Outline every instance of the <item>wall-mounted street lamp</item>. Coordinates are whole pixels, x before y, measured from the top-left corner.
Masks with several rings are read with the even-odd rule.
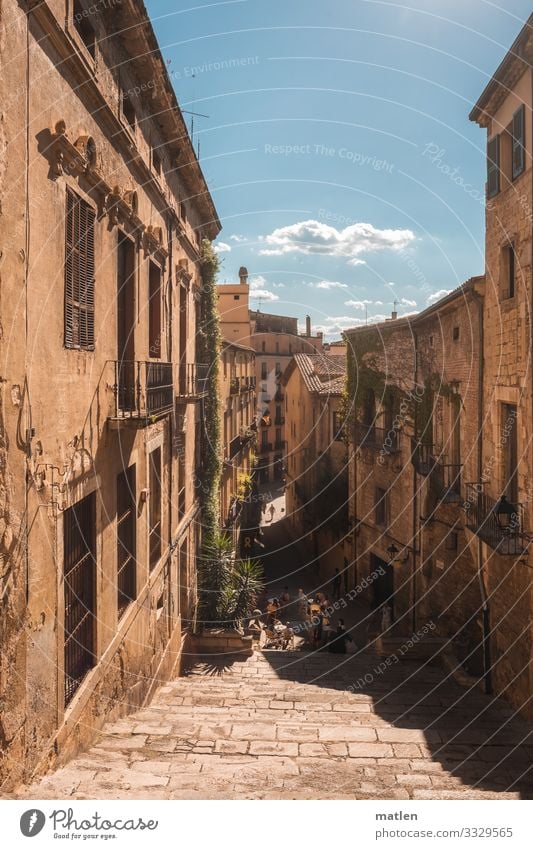
[[[392,544],[387,548],[387,553],[389,556],[389,561],[391,564],[398,563],[402,564],[406,563],[409,558],[408,552],[404,553],[404,557],[400,557],[400,550],[396,547],[394,543],[390,543]]]
[[[513,530],[518,529],[518,512],[517,507],[512,504],[508,501],[506,496],[502,494],[500,498],[496,503],[492,512],[498,527],[507,534],[511,534]]]

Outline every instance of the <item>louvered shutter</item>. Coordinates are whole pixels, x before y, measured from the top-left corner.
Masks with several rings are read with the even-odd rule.
[[[525,166],[525,108],[523,104],[513,116],[512,125],[512,177],[514,181],[524,170]]]
[[[490,198],[495,196],[500,190],[500,138],[498,134],[488,142],[487,155],[487,196]]]
[[[65,347],[94,350],[94,277],[95,273],[94,250],[94,235],[95,213],[88,204],[71,191],[67,189],[66,240],[65,279]]]

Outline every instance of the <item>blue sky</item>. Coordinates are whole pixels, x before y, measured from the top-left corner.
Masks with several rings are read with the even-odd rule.
[[[185,1],[149,0],[148,7],[182,108],[209,116],[195,119],[194,140],[224,229],[217,242],[222,262],[220,282],[236,280],[240,265],[248,266],[252,285],[252,305],[266,311],[300,316],[310,313],[315,324],[334,339],[347,327],[389,314],[396,299],[400,314],[418,310],[484,268],[484,233],[485,133],[467,119],[470,110],[532,9],[524,0],[507,0],[505,6],[483,0],[338,0],[231,0],[227,2]]]

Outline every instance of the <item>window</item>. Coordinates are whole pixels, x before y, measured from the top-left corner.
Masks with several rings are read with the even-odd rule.
[[[501,298],[506,299],[513,298],[515,294],[516,264],[515,259],[516,257],[514,244],[510,243],[502,248],[501,254],[500,277]]]
[[[186,205],[184,202],[180,202],[179,206],[179,210],[180,218],[181,218],[184,223],[186,219]]]
[[[261,379],[263,380],[267,380],[267,364],[266,362],[262,362],[261,367]]]
[[[157,448],[149,454],[149,561],[150,569],[153,569],[157,564],[161,556],[162,548],[161,494],[162,490],[161,481],[162,468],[161,461],[161,448]]]
[[[491,198],[498,194],[500,190],[500,138],[498,134],[488,142],[487,155],[487,197]]]
[[[511,136],[512,134],[512,179],[514,180],[520,176],[525,169],[525,106],[523,105],[513,114]]]
[[[264,341],[262,341],[262,352],[265,352],[266,350],[266,342]]]
[[[65,706],[70,702],[86,674],[95,664],[96,583],[96,569],[95,554],[96,548],[95,505],[94,493],[64,512],[63,522],[64,570],[64,662],[65,684]]]
[[[239,301],[240,299],[240,295],[234,295],[234,299],[235,301]]]
[[[136,126],[136,113],[129,91],[123,90],[121,94],[122,111],[122,115],[132,131],[135,132]]]
[[[282,432],[280,427],[278,427],[277,426],[275,435],[276,447],[279,449],[281,447],[282,439]]]
[[[363,414],[362,421],[365,426],[369,428],[374,426],[376,415],[376,403],[374,390],[368,387],[365,391],[363,401]]]
[[[458,533],[450,531],[445,538],[445,550],[452,551],[457,551],[458,545]]]
[[[275,343],[276,353],[279,354],[279,342],[277,342]]]
[[[434,347],[434,339],[433,335],[430,335],[429,338],[429,347],[432,348]]]
[[[162,171],[162,167],[161,158],[156,149],[152,149],[152,167],[156,174],[160,176]]]
[[[92,58],[95,59],[95,47],[96,41],[95,32],[89,18],[89,11],[85,8],[80,0],[74,0],[73,15],[73,21],[75,29]]]
[[[455,341],[459,340],[460,336],[460,329],[457,325],[453,327],[452,335],[453,341]]]
[[[281,366],[279,362],[276,362],[275,367],[275,372],[277,377],[281,376],[282,373]]]
[[[65,347],[86,350],[94,350],[94,300],[95,278],[94,241],[95,214],[91,206],[69,189],[67,190],[66,228],[65,281],[65,314],[64,318],[65,330]]]
[[[502,448],[503,471],[502,492],[506,495],[509,502],[516,505],[518,498],[518,446],[517,423],[517,409],[516,405],[508,404],[502,404],[502,427],[500,441]]]
[[[375,488],[375,524],[384,527],[387,525],[388,517],[388,498],[386,490],[378,487]]]
[[[117,599],[118,613],[119,619],[129,605],[136,597],[136,470],[134,465],[117,476]]]
[[[333,440],[338,441],[344,441],[345,434],[344,429],[344,425],[340,411],[333,411]]]
[[[153,358],[161,358],[161,331],[162,327],[161,316],[161,269],[155,263],[149,262],[149,356]]]

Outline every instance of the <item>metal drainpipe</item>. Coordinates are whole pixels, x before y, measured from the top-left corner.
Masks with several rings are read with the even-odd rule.
[[[413,466],[413,513],[412,526],[413,548],[412,583],[412,625],[413,635],[416,631],[417,623],[416,606],[417,586],[416,577],[417,563],[416,559],[418,532],[418,503],[417,488],[418,474],[415,466]],[[413,330],[414,352],[414,379],[415,389],[418,384],[418,337],[416,331]],[[417,434],[418,418],[416,404],[415,402],[414,411],[414,425],[415,437]]]
[[[490,606],[483,579],[484,566],[483,555],[483,544],[481,538],[477,535],[477,568],[482,604],[482,632],[484,684],[486,694],[493,694],[491,669],[492,668],[490,638]],[[480,354],[480,359],[478,379],[478,439],[477,472],[478,482],[481,482],[483,474],[483,418],[484,400],[483,396],[484,384],[484,328],[483,299],[473,290],[471,294],[478,306],[479,320]]]

